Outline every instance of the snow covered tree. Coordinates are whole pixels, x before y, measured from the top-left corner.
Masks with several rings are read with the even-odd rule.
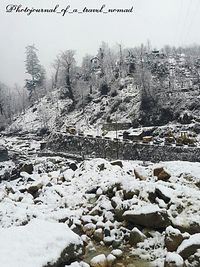
[[[30,45],[26,47],[26,62],[25,60],[26,66],[26,73],[27,73],[32,77],[30,78],[25,80],[26,84],[25,86],[29,92],[29,100],[33,99],[34,95],[37,99],[38,98],[38,94],[36,92],[37,89],[43,85],[45,78],[45,72],[44,68],[40,65],[40,62],[37,55],[37,51],[38,51],[35,45]]]
[[[76,70],[76,63],[74,55],[75,55],[75,51],[73,50],[67,50],[63,52],[62,51],[61,58],[61,63],[60,61],[62,72],[63,70],[64,79],[65,83],[64,83],[66,91],[66,96],[68,96],[73,102],[74,104],[75,100],[72,83],[73,83],[73,79],[75,78]]]
[[[54,67],[55,73],[53,79],[53,86],[51,87],[56,88],[58,85],[58,80],[61,64],[61,56],[59,55],[58,54],[52,65],[53,69]]]
[[[82,77],[84,81],[89,81],[91,79],[92,71],[92,59],[95,57],[87,54],[83,57],[82,62],[81,69]]]

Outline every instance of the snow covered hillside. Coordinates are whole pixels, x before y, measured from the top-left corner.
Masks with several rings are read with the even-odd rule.
[[[101,131],[102,124],[108,121],[130,122],[134,116],[138,118],[138,111],[140,107],[140,91],[134,86],[132,77],[120,80],[126,87],[119,91],[117,96],[114,97],[110,96],[99,96],[97,93],[90,102],[79,107],[72,111],[70,109],[72,103],[70,99],[59,100],[59,90],[51,92],[49,96],[43,97],[40,101],[27,110],[26,110],[25,114],[22,114],[15,118],[15,121],[9,126],[8,131],[11,132],[36,132],[43,128],[65,130],[65,126],[76,125],[77,130],[93,132]]]

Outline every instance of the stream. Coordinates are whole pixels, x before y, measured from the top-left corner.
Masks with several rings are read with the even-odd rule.
[[[151,262],[146,261],[134,255],[131,255],[130,251],[128,249],[126,250],[123,249],[123,256],[117,260],[114,266],[117,267],[153,267],[153,264],[152,266]],[[113,249],[108,247],[99,245],[100,244],[95,244],[94,248],[95,248],[94,250],[90,250],[86,249],[86,252],[83,259],[85,262],[89,264],[92,258],[98,255],[102,254],[109,255]]]

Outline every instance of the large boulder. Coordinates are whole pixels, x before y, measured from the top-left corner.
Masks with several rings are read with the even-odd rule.
[[[160,209],[157,205],[149,204],[141,207],[137,207],[133,210],[131,210],[124,212],[123,216],[125,220],[135,225],[139,225],[145,227],[153,229],[160,229],[165,228],[171,224],[167,211],[164,209]]]
[[[0,162],[7,161],[9,159],[8,154],[8,152],[6,148],[2,145],[0,145]]]
[[[66,224],[61,223],[49,222],[41,220],[35,219],[24,226],[12,227],[4,229],[0,229],[0,252],[1,266],[8,267],[24,266],[29,267],[56,267],[63,266],[77,260],[82,256],[83,252],[83,243],[80,237],[73,232],[69,228]]]

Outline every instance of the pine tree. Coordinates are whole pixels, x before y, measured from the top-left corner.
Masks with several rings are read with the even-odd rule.
[[[38,95],[36,91],[41,85],[42,87],[45,77],[45,73],[44,69],[40,64],[40,62],[37,55],[37,49],[34,45],[30,45],[26,47],[26,62],[25,60],[26,66],[26,73],[27,73],[32,77],[30,78],[25,80],[26,84],[25,86],[29,92],[29,100],[33,99],[35,94],[35,98],[38,98]]]

